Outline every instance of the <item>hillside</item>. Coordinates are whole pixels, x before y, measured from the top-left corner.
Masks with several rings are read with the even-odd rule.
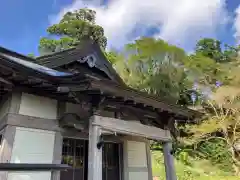
[[[176,160],[175,164],[178,180],[239,180],[239,177],[236,177],[224,172],[220,170],[216,167],[212,165],[209,161],[204,160],[200,160],[196,161],[197,160],[192,159],[192,165],[190,166],[184,164],[180,161]],[[152,163],[153,177],[155,176],[159,177],[159,180],[165,180],[164,164],[163,156],[162,152],[157,151],[153,151],[155,152],[152,152]]]

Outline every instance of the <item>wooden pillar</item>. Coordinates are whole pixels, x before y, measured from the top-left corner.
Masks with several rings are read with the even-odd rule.
[[[93,124],[94,119],[95,117],[93,116],[90,121],[89,128],[89,144],[88,167],[88,180],[102,180],[102,147],[97,147],[98,142],[102,139],[100,139],[101,133],[101,127]]]
[[[170,142],[164,142],[163,146],[164,160],[165,168],[166,176],[166,180],[177,180],[174,164],[174,158],[171,152],[172,150],[172,143]]]

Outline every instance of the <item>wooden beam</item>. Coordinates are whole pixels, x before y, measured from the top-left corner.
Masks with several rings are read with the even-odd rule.
[[[158,128],[152,126],[148,126],[141,124],[137,122],[132,121],[128,121],[120,120],[115,118],[111,118],[99,116],[94,116],[93,121],[93,125],[99,126],[103,129],[122,134],[134,136],[143,137],[155,140],[166,141],[171,141],[171,136],[169,131]]]
[[[157,112],[152,111],[146,108],[144,109],[136,107],[132,106],[134,105],[124,104],[124,102],[120,102],[112,100],[106,99],[101,105],[102,107],[107,108],[119,109],[121,111],[131,111],[135,113],[133,114],[138,113],[140,115],[141,113],[141,116],[145,116],[146,117],[155,119],[156,118],[159,116]]]
[[[0,82],[1,82],[10,86],[13,86],[13,84],[9,81],[1,77],[0,78]]]
[[[139,103],[151,106],[160,110],[168,111],[170,113],[177,114],[175,115],[191,118],[202,115],[202,114],[196,111],[183,107],[166,103],[154,97],[142,92],[140,92],[128,87],[123,87],[108,81],[102,81],[91,81],[91,88],[94,89],[98,89],[102,91],[103,93],[108,94],[114,95],[125,98],[127,100],[131,100],[137,102],[135,103]]]
[[[0,171],[15,171],[13,172],[22,171],[65,171],[69,169],[71,169],[73,168],[69,166],[64,164],[35,164],[17,163],[0,163]]]

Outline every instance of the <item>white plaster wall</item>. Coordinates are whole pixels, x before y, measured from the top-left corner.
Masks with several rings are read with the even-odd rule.
[[[129,180],[148,180],[148,172],[129,172]]]
[[[19,127],[18,126],[16,130],[15,139],[13,145],[11,160],[11,163],[44,163],[49,164],[47,163],[52,163],[53,159],[53,153],[55,136],[55,132],[35,129]],[[51,172],[9,172],[8,175],[8,180],[51,180]]]
[[[128,158],[128,167],[147,167],[147,162],[146,147],[146,143],[144,142],[131,141],[127,141]]]
[[[52,99],[44,97],[34,95],[30,94],[22,93],[20,106],[19,113],[19,114],[26,115],[30,116],[43,118],[48,119],[56,119],[57,117],[57,100]]]
[[[8,174],[8,180],[50,180],[51,178],[51,173],[49,172],[22,172],[24,173],[16,172],[15,173],[13,172],[9,173]]]
[[[128,170],[126,171],[127,173],[127,179],[130,180],[149,180],[148,171],[148,165],[146,148],[146,144],[145,142],[135,141],[131,141],[127,140],[125,146],[126,146],[125,151],[126,151],[125,154],[127,157],[127,163],[126,165]]]

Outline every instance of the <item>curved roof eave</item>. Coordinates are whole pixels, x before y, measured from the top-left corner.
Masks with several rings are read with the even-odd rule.
[[[36,58],[37,63],[53,69],[75,62],[80,62],[79,60],[82,58],[93,55],[96,59],[95,67],[100,70],[104,72],[109,78],[110,79],[122,85],[126,85],[125,84],[121,78],[112,66],[110,62],[107,59],[100,47],[97,43],[89,39],[85,39],[81,41],[81,42],[77,47],[73,48],[72,48],[58,52]]]

